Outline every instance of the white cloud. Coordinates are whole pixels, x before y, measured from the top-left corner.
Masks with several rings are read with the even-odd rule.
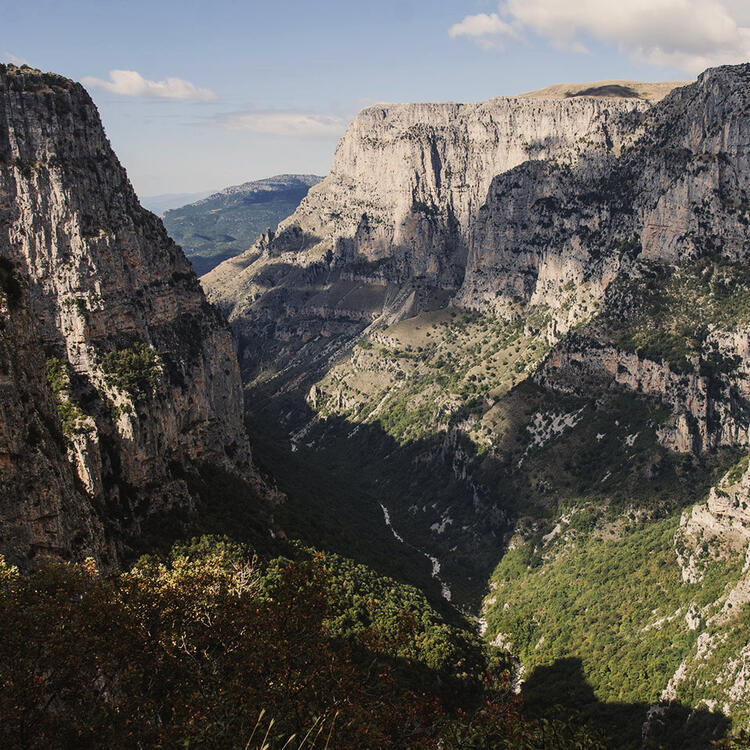
[[[482,13],[466,16],[462,21],[453,25],[449,30],[449,35],[453,38],[460,36],[467,36],[473,39],[482,46],[486,48],[500,46],[502,39],[518,39],[519,35],[511,26],[500,18],[497,13],[487,14]]]
[[[615,45],[622,51],[651,64],[673,66],[694,74],[711,65],[742,62],[750,59],[750,15],[747,0],[628,0],[622,3],[606,0],[505,0],[499,5],[499,14],[484,17],[490,21],[495,17],[499,23],[485,24],[487,30],[482,34],[463,31],[487,46],[487,40],[508,38],[507,29],[531,31],[547,39],[560,48],[584,52],[591,41]],[[449,30],[450,36],[456,36],[455,29],[474,23],[477,16],[468,16]]]
[[[216,95],[212,90],[199,88],[190,82],[176,77],[170,77],[163,81],[153,81],[145,79],[137,71],[111,70],[109,74],[109,81],[94,77],[83,77],[82,82],[87,86],[101,88],[116,94],[124,96],[165,99],[210,101],[218,99]]]
[[[26,65],[30,65],[29,61],[26,59],[13,54],[13,53],[7,51],[3,53],[2,59],[10,63],[19,66],[26,64]]]
[[[270,110],[231,113],[219,116],[217,120],[220,125],[230,130],[245,130],[258,133],[302,137],[318,137],[339,136],[344,132],[347,122],[344,118],[336,115]]]

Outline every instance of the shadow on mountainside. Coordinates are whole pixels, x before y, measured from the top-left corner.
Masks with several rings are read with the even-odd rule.
[[[368,565],[375,571],[421,588],[449,621],[457,621],[457,613],[441,597],[440,584],[431,577],[430,562],[420,550],[439,557],[458,604],[476,606],[504,545],[502,531],[508,521],[499,515],[495,520],[476,510],[474,494],[454,472],[450,450],[434,438],[399,444],[380,424],[354,425],[341,417],[323,420],[291,451],[286,420],[294,409],[300,411],[292,421],[311,419],[313,413],[299,396],[289,393],[250,426],[255,437],[254,454],[258,464],[276,478],[288,500],[273,509],[274,523],[290,537]],[[531,715],[550,717],[549,706],[559,706],[560,718],[579,720],[607,739],[607,747],[699,750],[726,736],[731,724],[725,716],[672,703],[651,715],[646,745],[641,745],[641,732],[651,707],[645,702],[619,703],[599,701],[584,674],[581,658],[567,657],[531,671],[524,687],[524,697]],[[285,554],[284,540],[272,540],[267,533],[273,524],[261,513],[263,499],[253,494],[248,485],[212,467],[203,467],[196,476],[184,476],[195,496],[201,497],[196,512],[175,519],[171,527],[160,517],[149,538],[166,549],[173,540],[200,533],[226,534],[235,540],[251,542],[263,555]],[[409,511],[409,503],[427,504],[427,499],[443,508],[449,503],[457,536],[438,535]],[[389,508],[394,529],[408,541],[401,544],[386,524],[380,502]],[[480,533],[463,531],[466,519],[473,518]],[[322,447],[305,445],[316,439]]]
[[[575,522],[593,524],[608,513],[613,517],[635,507],[653,519],[665,517],[701,498],[711,484],[714,464],[724,464],[724,456],[714,456],[705,462],[672,454],[657,444],[650,421],[653,406],[641,397],[611,391],[595,403],[549,393],[528,382],[517,385],[494,408],[508,411],[506,432],[499,453],[479,452],[476,445],[457,428],[401,442],[390,434],[398,425],[353,422],[340,415],[317,419],[301,392],[293,388],[270,397],[255,388],[249,401],[249,433],[254,436],[255,454],[269,474],[275,477],[290,500],[280,511],[280,524],[290,535],[350,556],[367,555],[359,560],[440,596],[423,554],[400,571],[383,569],[383,550],[393,548],[393,534],[386,527],[381,505],[386,506],[395,531],[413,546],[439,559],[442,576],[453,590],[453,601],[476,610],[486,591],[486,583],[502,555],[509,533],[519,516],[531,515],[540,523],[539,536],[552,528],[559,515],[575,507],[587,509]],[[580,413],[581,421],[543,446],[535,446],[527,425],[534,414],[558,412]],[[292,449],[289,434],[298,434]],[[406,554],[402,543],[396,557]]]
[[[573,715],[607,740],[606,747],[621,750],[643,748],[650,750],[701,750],[714,747],[713,742],[726,738],[731,726],[731,720],[721,713],[685,706],[677,702],[663,702],[653,709],[648,703],[617,703],[600,701],[585,678],[581,658],[570,657],[558,660],[548,666],[540,666],[533,670],[523,685],[522,694],[526,711],[530,717],[550,716],[550,707],[555,706],[561,717],[568,719]]]
[[[620,495],[643,510],[653,520],[673,515],[676,509],[699,498],[711,482],[714,465],[671,454],[645,437],[651,405],[631,394],[611,393],[608,401],[587,404],[586,419],[551,445],[526,452],[526,443],[508,444],[508,457],[481,456],[467,439],[457,434],[453,442],[446,433],[399,443],[379,422],[358,425],[340,416],[314,421],[315,415],[300,392],[290,390],[273,398],[251,401],[250,431],[255,437],[255,456],[289,497],[277,518],[287,533],[317,547],[355,559],[382,573],[422,588],[443,613],[451,608],[440,604],[440,587],[420,550],[440,559],[440,577],[452,588],[453,602],[476,611],[491,575],[507,543],[506,535],[518,513],[533,510],[541,523],[552,523],[566,503],[582,502],[579,521],[594,524],[610,503],[621,514]],[[573,657],[533,670],[525,689],[530,706],[561,705],[564,719],[580,714],[593,730],[608,737],[607,748],[641,747],[641,732],[651,706],[645,702],[619,703],[599,701],[584,676],[581,660]],[[647,748],[709,748],[711,740],[724,738],[731,722],[722,715],[672,704],[651,712]],[[512,389],[513,413],[549,411],[548,394],[526,382]],[[407,541],[399,544],[385,524],[381,503],[387,507],[394,530]],[[558,476],[552,495],[539,473],[543,468]],[[439,533],[431,525],[448,513],[453,521]],[[580,403],[557,401],[557,410],[571,412],[580,408]],[[550,495],[549,510],[529,504],[540,495]],[[293,451],[288,436],[299,425],[310,426],[304,434],[298,432]],[[602,482],[602,475],[616,463],[612,482]],[[631,445],[625,438],[641,430],[642,441]],[[613,444],[596,436],[604,432],[613,434]],[[628,699],[647,694],[645,689],[629,692]],[[528,415],[517,426],[523,433]],[[615,424],[621,433],[614,442]],[[526,456],[520,471],[518,459]],[[721,463],[721,455],[710,460]]]
[[[565,98],[587,97],[592,96],[597,97],[638,98],[642,98],[638,92],[631,87],[617,84],[606,84],[606,85],[590,87],[573,93],[567,93]]]
[[[330,418],[319,423],[292,453],[285,434],[273,434],[273,425],[264,419],[252,422],[251,433],[259,437],[254,442],[256,461],[273,476],[288,499],[276,516],[287,534],[320,548],[343,554],[400,580],[421,587],[435,603],[441,600],[441,585],[432,575],[428,554],[439,559],[453,592],[453,601],[462,607],[478,608],[489,577],[497,564],[506,522],[505,516],[489,507],[477,506],[472,486],[454,474],[452,463],[440,438],[416,441],[401,445],[377,425],[361,425],[353,435],[355,426],[341,418]],[[451,506],[456,528],[453,534],[437,535],[430,528],[439,510]],[[305,441],[322,438],[326,441],[319,449],[305,445]],[[414,505],[427,506],[427,513],[413,514]],[[393,531],[386,524],[382,504],[390,515]],[[397,541],[394,532],[407,541]]]

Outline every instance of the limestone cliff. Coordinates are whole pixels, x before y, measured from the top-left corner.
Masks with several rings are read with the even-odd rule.
[[[99,556],[103,553],[103,526],[90,499],[85,494],[67,454],[68,447],[61,433],[54,396],[47,382],[44,351],[36,326],[28,291],[7,259],[2,256],[0,269],[0,437],[0,548],[9,560],[18,563],[45,558]]]
[[[251,281],[258,253],[303,265],[322,260],[335,267],[355,263],[361,266],[360,275],[399,283],[421,276],[436,285],[454,289],[463,277],[468,229],[484,202],[493,177],[529,159],[560,159],[571,164],[584,149],[618,152],[649,103],[638,98],[619,99],[588,97],[572,100],[501,98],[478,104],[404,104],[372,106],[362,112],[353,120],[337,149],[330,175],[311,191],[295,213],[273,234],[239,259],[205,278],[212,297],[229,304],[243,302],[237,297]],[[238,269],[248,269],[235,279]]]
[[[222,306],[239,335],[247,378],[259,375],[258,362],[272,375],[305,362],[320,365],[319,373],[370,326],[378,328],[415,313],[452,304],[514,317],[519,304],[550,311],[546,342],[554,345],[571,329],[592,318],[602,305],[612,313],[618,288],[644,276],[644,268],[688,263],[713,254],[736,264],[748,253],[749,181],[748,65],[707,70],[696,83],[666,93],[673,84],[651,85],[653,100],[640,95],[638,85],[620,86],[617,95],[579,95],[612,88],[603,86],[534,94],[473,105],[395,105],[371,107],[356,117],[339,145],[331,174],[310,192],[293,216],[243,255],[220,266],[202,280],[210,298]],[[655,380],[661,361],[643,363],[650,374],[614,379],[640,392],[659,392],[674,410],[674,427],[662,430],[663,442],[681,451],[747,443],[746,391],[742,380],[696,378],[693,384],[667,385],[683,375],[666,372]],[[581,337],[563,342],[544,368],[548,376],[575,344],[589,346],[590,366],[608,345],[610,363],[625,362],[632,353],[587,330],[596,343],[590,347]],[[746,356],[742,327],[712,333],[702,347],[727,359]],[[632,316],[633,305],[619,304],[619,320]]]
[[[243,400],[232,336],[219,314],[206,301],[188,262],[155,216],[142,209],[104,133],[95,107],[83,87],[59,76],[10,66],[0,68],[0,258],[5,282],[2,307],[3,385],[0,430],[2,548],[14,563],[30,564],[42,550],[63,557],[92,553],[108,562],[116,553],[114,540],[137,533],[143,518],[175,507],[190,508],[194,502],[185,479],[202,463],[250,476],[250,453],[242,422]]]
[[[224,309],[237,332],[248,375],[256,375],[258,362],[274,367],[294,365],[297,352],[294,341],[305,341],[305,361],[327,359],[342,345],[346,346],[372,322],[387,323],[423,310],[443,306],[464,280],[473,227],[494,177],[526,161],[576,164],[582,153],[619,154],[624,144],[633,138],[651,102],[636,96],[625,98],[588,96],[566,100],[547,98],[500,98],[477,104],[400,104],[369,107],[355,118],[338,146],[330,175],[310,191],[294,214],[242,255],[225,262],[202,279],[209,298]]]
[[[714,252],[736,260],[748,252],[748,213],[750,123],[747,118],[750,74],[748,65],[707,71],[692,85],[677,89],[647,113],[618,158],[602,159],[602,154],[587,152],[574,169],[559,168],[559,164],[528,163],[510,173],[496,176],[473,228],[465,279],[456,300],[467,306],[497,305],[505,298],[518,296],[536,304],[561,305],[560,287],[567,283],[593,286],[599,296],[622,267],[631,266],[633,259],[675,263]]]

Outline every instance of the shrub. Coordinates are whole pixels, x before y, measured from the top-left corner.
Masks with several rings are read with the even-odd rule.
[[[86,416],[79,406],[72,400],[70,376],[67,363],[56,357],[52,356],[46,359],[46,370],[47,382],[55,397],[58,416],[61,424],[63,435],[69,438],[76,434],[84,433],[89,429],[85,422]]]
[[[128,348],[118,350],[105,354],[102,360],[102,368],[108,385],[128,394],[134,401],[139,402],[145,401],[152,397],[155,389],[159,382],[161,373],[157,356],[154,350],[145,343],[139,342]]]

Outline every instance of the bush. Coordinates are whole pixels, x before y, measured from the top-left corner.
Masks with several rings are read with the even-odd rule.
[[[154,350],[145,343],[139,342],[130,347],[105,354],[102,360],[102,369],[105,375],[105,380],[109,386],[126,393],[136,402],[145,401],[152,397],[155,389],[159,383],[161,373],[157,356]]]
[[[47,381],[55,397],[58,416],[61,424],[63,435],[69,438],[74,435],[84,433],[89,429],[85,422],[86,416],[79,406],[72,400],[70,376],[67,363],[53,356],[46,359],[46,371]]]

